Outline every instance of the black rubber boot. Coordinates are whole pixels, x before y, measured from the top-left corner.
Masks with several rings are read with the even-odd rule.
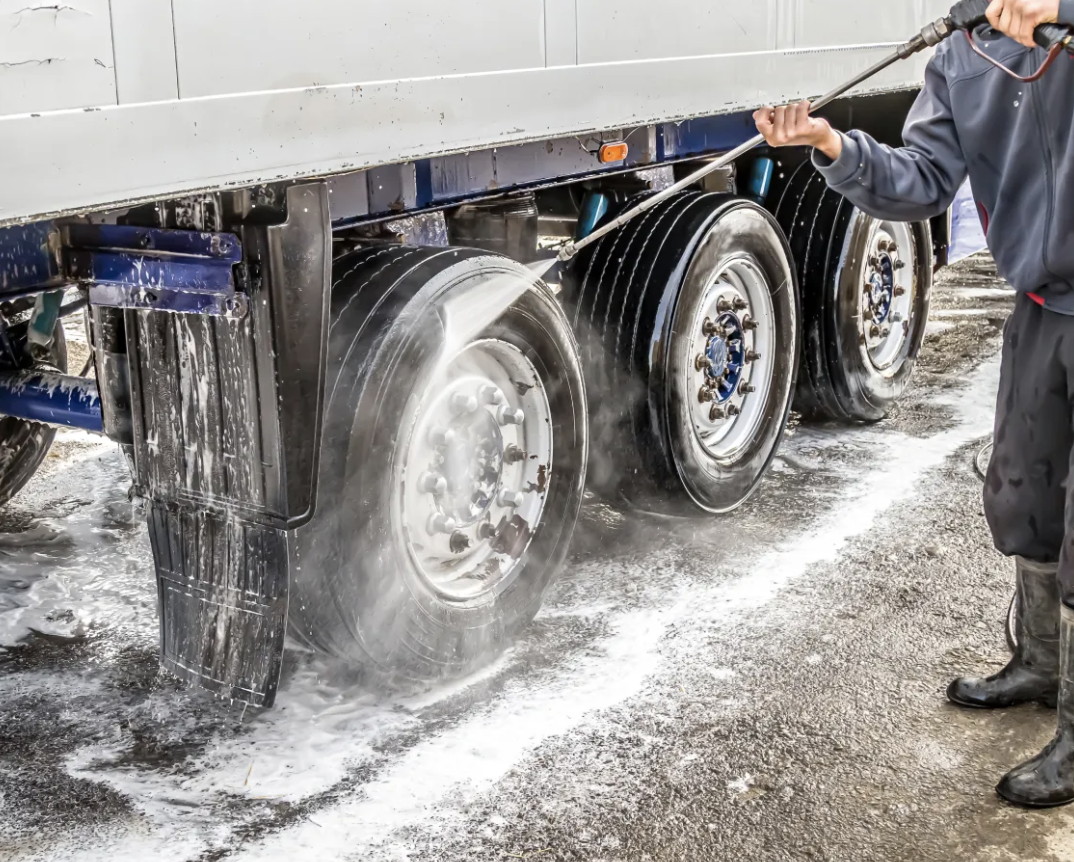
[[[1008,665],[998,673],[986,678],[958,678],[948,686],[947,695],[952,703],[969,708],[994,709],[1035,702],[1055,709],[1058,695],[1060,604],[1056,564],[1035,563],[1016,557],[1017,588],[1021,606],[1018,622],[1018,647]]]
[[[1064,606],[1062,610],[1061,637],[1061,670],[1058,709],[1058,728],[1055,736],[1046,748],[1034,758],[1011,771],[1002,779],[996,789],[1000,796],[1012,803],[1026,807],[1037,808],[1056,807],[1074,802],[1074,610]]]

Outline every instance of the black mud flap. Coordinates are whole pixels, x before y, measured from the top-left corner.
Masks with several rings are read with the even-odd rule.
[[[162,666],[171,673],[211,691],[255,706],[270,706],[274,699],[279,677],[287,615],[286,533],[202,511],[168,510],[167,506],[149,503],[148,519],[157,578]]]
[[[238,288],[248,293],[248,314],[240,318],[134,310],[123,312],[130,379],[136,493],[145,498],[156,570],[163,666],[177,676],[229,698],[260,706],[272,706],[278,684],[287,618],[289,532],[312,518],[319,451],[330,291],[331,241],[327,191],[323,183],[289,187],[285,199],[286,211],[256,208],[236,219],[245,254]]]

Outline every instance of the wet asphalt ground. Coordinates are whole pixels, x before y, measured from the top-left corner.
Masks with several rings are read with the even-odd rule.
[[[421,691],[385,692],[353,670],[291,650],[276,710],[257,713],[184,688],[157,671],[155,601],[145,528],[126,500],[126,469],[114,448],[75,434],[63,435],[44,469],[0,519],[0,722],[0,860],[510,860],[1000,860],[1074,860],[1074,810],[1028,813],[1006,806],[991,791],[999,775],[1049,740],[1055,719],[1039,707],[992,713],[960,711],[944,703],[943,688],[959,671],[996,669],[1007,659],[1002,623],[1014,580],[1010,565],[990,548],[971,457],[989,436],[998,365],[999,332],[1012,300],[985,258],[973,258],[946,272],[936,290],[930,331],[912,392],[888,420],[868,428],[791,427],[773,473],[743,510],[724,518],[681,518],[588,504],[570,564],[523,641],[479,677]]]

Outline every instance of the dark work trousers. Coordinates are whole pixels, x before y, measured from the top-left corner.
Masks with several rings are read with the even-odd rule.
[[[1074,317],[1045,310],[1024,294],[1018,294],[1014,311],[1005,326],[993,448],[984,490],[984,509],[996,548],[1007,556],[1019,555],[1035,562],[1059,563],[1060,591],[1066,604],[1074,608],[1074,485],[1069,481],[1074,457]]]

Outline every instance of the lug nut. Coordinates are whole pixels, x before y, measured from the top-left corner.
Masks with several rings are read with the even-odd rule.
[[[709,318],[706,318],[702,326],[703,335],[712,336],[721,331],[721,328]]]
[[[520,447],[513,445],[509,445],[504,451],[503,460],[505,463],[510,464],[525,460],[526,454]]]
[[[905,266],[905,262],[901,260],[895,260],[892,267],[896,270],[902,270]]]
[[[734,417],[740,415],[741,411],[739,407],[733,404],[727,406],[727,413],[729,417]]]
[[[460,531],[456,531],[451,534],[449,541],[449,548],[452,553],[458,554],[467,550],[470,546],[470,539],[466,534]]]
[[[739,311],[744,310],[748,308],[748,304],[743,298],[739,297],[735,297],[732,303],[733,310]]]
[[[703,387],[699,390],[698,397],[700,403],[710,403],[716,399],[716,393],[711,389],[707,387]]]
[[[761,354],[753,349],[747,351],[745,357],[745,361],[751,363],[756,361],[761,358]]]
[[[879,326],[875,325],[870,326],[869,333],[871,337],[875,338],[880,336],[880,330]]]
[[[429,535],[446,534],[454,533],[457,525],[455,519],[438,513],[434,515],[429,519],[428,526]]]
[[[714,422],[715,421],[725,418],[725,412],[723,408],[715,404],[711,406],[709,413],[709,420]]]
[[[502,390],[497,387],[490,385],[484,385],[479,390],[479,396],[482,402],[489,405],[499,405],[505,403],[505,396]]]
[[[522,494],[516,491],[502,490],[496,499],[499,506],[512,508],[520,506],[522,502]]]
[[[890,333],[890,326],[884,326],[880,331],[881,337],[886,338]]]
[[[455,438],[455,433],[452,429],[439,426],[432,428],[429,432],[429,441],[434,446],[446,446],[451,444]]]
[[[723,297],[721,297],[717,302],[717,311],[723,313],[731,311],[733,307],[733,302]]]
[[[699,354],[695,360],[695,369],[698,371],[705,371],[713,367],[713,362],[706,354]]]
[[[758,329],[758,323],[754,320],[748,316],[743,318],[742,323],[742,327],[744,331],[752,331]]]
[[[451,411],[458,415],[468,414],[477,410],[478,402],[474,396],[461,393],[455,393],[450,400]]]
[[[497,420],[500,425],[522,425],[525,418],[525,414],[521,409],[502,406],[497,411]]]
[[[749,383],[745,382],[740,385],[739,390],[742,394],[750,394],[756,391],[756,387]]]
[[[894,289],[894,296],[898,297],[903,295],[906,293],[906,289],[904,287],[896,286]]]
[[[878,268],[880,264],[879,258],[875,256],[870,256],[868,260],[869,265],[874,268]]]
[[[419,479],[419,486],[422,491],[438,496],[445,494],[448,486],[445,477],[436,473],[428,472],[423,474]]]

